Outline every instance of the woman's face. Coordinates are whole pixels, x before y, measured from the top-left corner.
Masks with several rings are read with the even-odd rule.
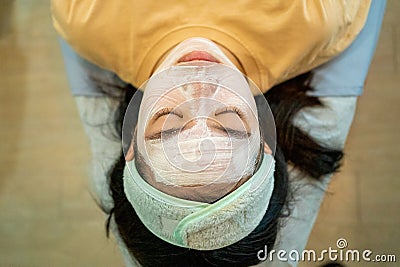
[[[259,155],[261,144],[256,104],[248,83],[246,79],[222,51],[211,41],[200,38],[192,38],[183,42],[173,49],[160,65],[144,87],[144,94],[140,107],[137,132],[137,147],[146,162],[153,170],[155,183],[161,183],[163,187],[167,186],[180,187],[202,187],[206,188],[213,184],[224,188],[219,197],[231,191],[245,177],[251,176],[254,171],[256,160]]]
[[[237,135],[251,135],[250,130],[259,127],[255,115],[257,111],[252,93],[244,76],[238,71],[236,67],[214,42],[201,38],[191,38],[186,40],[173,49],[157,69],[145,88],[145,95],[140,108],[149,111],[150,105],[152,111],[147,117],[147,124],[145,135],[147,140],[156,139],[160,136],[161,130],[168,131],[177,128],[184,127],[189,128],[194,125],[199,117],[208,116],[207,124],[216,135],[228,135],[224,130]],[[167,119],[171,127],[165,130],[165,123]],[[225,129],[221,129],[215,122],[225,125]],[[204,79],[210,80],[210,83],[204,83]],[[171,66],[179,68],[171,70]],[[220,67],[224,65],[229,67]]]

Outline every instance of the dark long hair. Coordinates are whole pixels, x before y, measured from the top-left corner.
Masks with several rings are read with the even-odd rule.
[[[246,266],[258,264],[257,252],[267,246],[269,250],[274,246],[281,217],[289,215],[288,202],[288,180],[287,163],[289,162],[306,174],[316,179],[323,175],[337,171],[343,154],[341,151],[328,148],[317,143],[300,129],[293,124],[293,118],[302,108],[322,105],[318,98],[305,94],[313,89],[309,85],[311,74],[307,73],[272,88],[264,95],[268,102],[275,118],[277,134],[277,147],[275,155],[276,164],[274,189],[269,206],[262,220],[255,230],[243,239],[229,246],[220,249],[209,251],[202,251],[174,246],[160,239],[151,233],[142,223],[124,194],[123,181],[123,172],[125,165],[125,160],[122,154],[109,174],[110,189],[114,202],[114,207],[111,211],[107,226],[107,232],[111,216],[114,216],[120,234],[132,256],[143,266]],[[127,105],[134,92],[131,87],[127,92],[125,99],[116,115],[117,122],[121,122]],[[118,129],[121,133],[121,125],[117,124]]]

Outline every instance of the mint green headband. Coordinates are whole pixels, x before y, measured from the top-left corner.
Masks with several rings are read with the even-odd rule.
[[[261,166],[253,176],[237,189],[216,202],[211,204],[181,199],[166,194],[156,189],[143,180],[136,168],[134,161],[127,162],[124,172],[124,190],[127,197],[143,224],[154,234],[161,239],[176,246],[201,250],[213,250],[228,246],[242,239],[251,233],[259,224],[267,210],[274,186],[274,176],[275,162],[272,155],[264,154]]]

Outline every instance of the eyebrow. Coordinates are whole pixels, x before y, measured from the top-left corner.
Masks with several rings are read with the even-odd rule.
[[[247,138],[251,136],[251,133],[246,131],[236,130],[231,128],[225,127],[220,126],[216,124],[213,124],[209,127],[212,128],[223,131],[227,133],[229,137],[233,137],[238,139],[242,139]]]
[[[156,133],[149,134],[145,136],[145,140],[157,140],[161,139],[162,134],[163,135],[168,135],[166,136],[171,137],[178,134],[180,132],[181,128],[171,128],[171,129],[160,131],[154,132]]]

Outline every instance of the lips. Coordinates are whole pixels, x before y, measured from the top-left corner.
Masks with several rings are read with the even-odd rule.
[[[188,62],[197,60],[198,61],[205,61],[217,63],[220,63],[220,61],[213,56],[207,52],[203,51],[193,51],[189,53],[180,58],[177,63]]]

